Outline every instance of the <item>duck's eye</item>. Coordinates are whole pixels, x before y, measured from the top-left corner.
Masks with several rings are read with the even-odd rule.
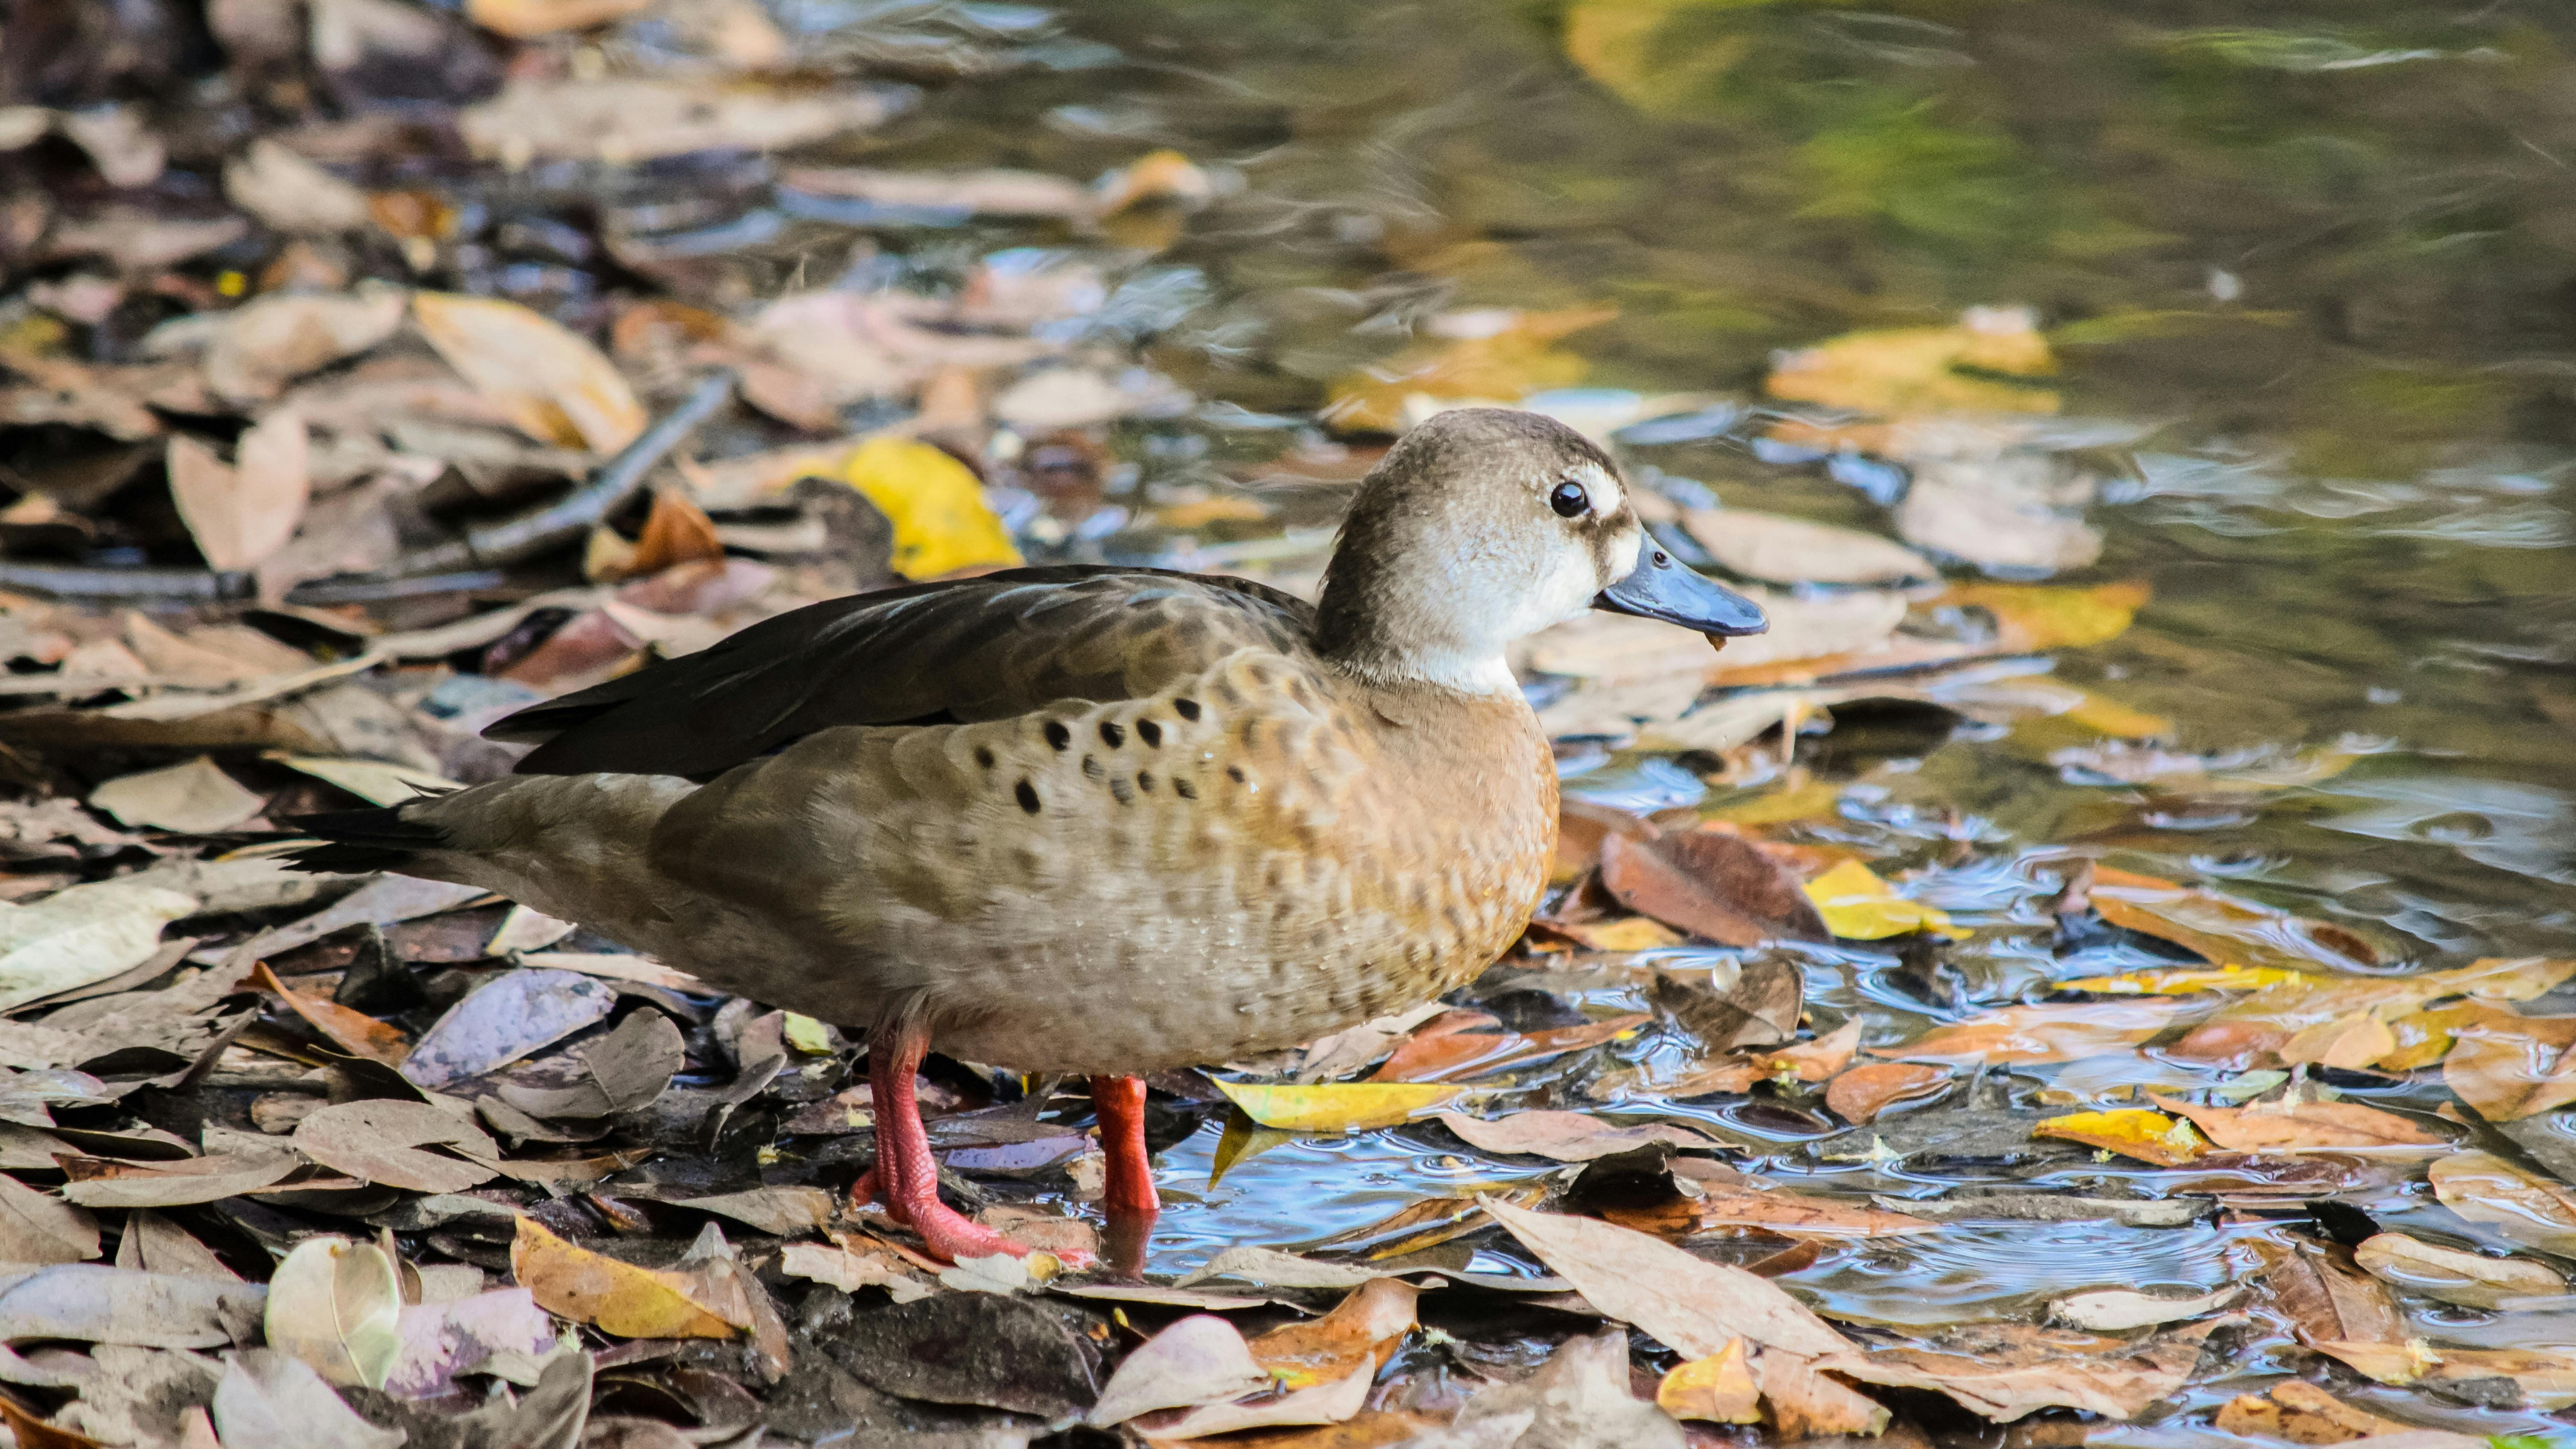
[[[1589,507],[1588,494],[1581,484],[1569,481],[1559,484],[1550,494],[1550,504],[1554,511],[1562,517],[1573,518],[1586,512]]]

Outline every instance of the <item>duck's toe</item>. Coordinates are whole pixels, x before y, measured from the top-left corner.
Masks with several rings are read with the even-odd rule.
[[[1001,1254],[1026,1258],[1034,1249],[992,1228],[977,1223],[936,1200],[928,1206],[913,1206],[910,1225],[921,1237],[929,1253],[952,1262]],[[1069,1270],[1080,1270],[1095,1266],[1092,1254],[1067,1250],[1053,1254]]]

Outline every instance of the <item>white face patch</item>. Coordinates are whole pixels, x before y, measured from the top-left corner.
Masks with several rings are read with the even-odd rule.
[[[1561,483],[1570,481],[1580,485],[1586,490],[1590,514],[1595,517],[1607,517],[1617,512],[1624,502],[1624,493],[1618,480],[1599,464],[1584,462],[1570,466],[1554,477],[1540,480],[1540,492],[1543,500]]]

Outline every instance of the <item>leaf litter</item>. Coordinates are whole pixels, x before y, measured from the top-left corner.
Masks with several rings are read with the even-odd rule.
[[[1722,1423],[1782,1438],[1920,1434],[1966,1414],[2081,1434],[2080,1415],[2312,1443],[2493,1426],[2576,1400],[2576,1360],[2536,1345],[2576,1258],[2576,1196],[2545,1147],[2576,1090],[2566,959],[2509,956],[2450,966],[2401,918],[2207,862],[2157,830],[2222,809],[2308,808],[2377,747],[2364,742],[2195,750],[2156,692],[2096,664],[2158,601],[2098,562],[2120,490],[2097,455],[2050,441],[2060,350],[2022,308],[1847,333],[1773,358],[1760,411],[1719,396],[1584,389],[1593,341],[1631,323],[1601,305],[1426,311],[1393,349],[1257,424],[1175,348],[1192,218],[1250,204],[1234,168],[1136,147],[1097,174],[844,164],[930,87],[1024,63],[994,16],[907,53],[823,46],[751,4],[653,8],[616,0],[208,6],[232,83],[260,88],[264,131],[190,142],[177,101],[0,112],[46,252],[0,319],[0,429],[33,450],[6,471],[0,937],[0,1333],[19,1442],[384,1444],[431,1421],[512,1443],[821,1441],[886,1429],[1021,1443],[1078,1420],[1150,1441],[1249,1433],[1258,1444],[1677,1445]],[[822,597],[1035,560],[1226,568],[1305,591],[1334,503],[1391,432],[1475,401],[1550,411],[1621,452],[1659,538],[1764,599],[1775,629],[1726,648],[1652,622],[1591,616],[1540,635],[1516,659],[1568,782],[1559,870],[1529,936],[1464,992],[1287,1054],[1153,1081],[1164,1181],[1268,1232],[1147,1254],[1142,1277],[927,1260],[900,1226],[845,1200],[865,1153],[864,1064],[842,1033],[726,998],[567,924],[431,882],[288,877],[262,860],[271,821],[492,778],[514,754],[477,736],[491,719]],[[920,1079],[953,1184],[987,1220],[1096,1245],[1083,1093],[939,1060]],[[1669,439],[1711,438],[1906,486],[1867,516],[1783,487],[1706,488],[1662,471]],[[2046,822],[1916,771],[1930,738],[1985,742],[2091,799]],[[1357,1213],[1289,1181],[1316,1153],[1400,1154]],[[705,196],[631,195],[654,165],[706,168]],[[832,278],[800,227],[864,244]]]

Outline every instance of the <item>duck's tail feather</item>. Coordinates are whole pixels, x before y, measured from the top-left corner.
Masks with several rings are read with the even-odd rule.
[[[429,821],[405,817],[403,805],[295,816],[285,822],[304,834],[322,837],[325,843],[287,853],[281,859],[294,868],[313,872],[351,874],[381,871],[403,871],[420,853],[445,848],[451,843],[447,831]]]

